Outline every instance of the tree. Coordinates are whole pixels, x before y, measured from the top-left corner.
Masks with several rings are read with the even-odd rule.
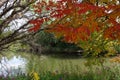
[[[10,46],[11,44],[11,43],[26,37],[27,36],[31,34],[34,34],[32,33],[28,33],[28,30],[30,26],[29,27],[29,22],[32,18],[33,15],[31,9],[31,5],[36,1],[32,0],[1,0],[0,3],[0,51]]]
[[[50,1],[46,2],[43,0],[34,5],[34,9],[37,14],[39,17],[36,19],[30,21],[30,23],[34,25],[35,26],[29,29],[30,33],[31,31],[35,32],[42,29],[46,29],[46,31],[47,31],[54,34],[57,38],[62,38],[63,41],[70,43],[74,43],[78,45],[84,49],[86,53],[86,55],[90,55],[91,54],[94,56],[105,55],[101,53],[106,53],[105,45],[110,41],[115,41],[113,40],[120,41],[120,1],[118,0],[85,0],[81,1],[77,0],[62,0],[54,1],[48,0]],[[40,14],[45,14],[43,15]],[[43,25],[44,23],[44,27]]]

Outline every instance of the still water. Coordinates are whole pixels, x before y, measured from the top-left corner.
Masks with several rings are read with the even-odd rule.
[[[40,55],[42,56],[30,53],[18,52],[14,52],[6,51],[8,52],[3,52],[4,56],[3,55],[1,56],[0,54],[0,75],[4,75],[5,76],[9,75],[13,75],[13,76],[18,74],[19,73],[31,73],[33,71],[43,73],[47,71],[55,72],[56,71],[62,71],[60,72],[65,71],[72,71],[70,72],[78,71],[83,72],[89,68],[84,65],[86,63],[86,59],[85,58],[77,57],[74,58],[73,56],[65,57],[64,55],[64,57],[57,54],[58,55]],[[110,62],[108,57],[108,59],[105,60],[107,60],[104,64],[104,66],[111,66],[113,68],[112,66],[116,66],[120,67],[120,64],[116,63],[115,64]],[[93,70],[95,68],[94,66]],[[96,67],[98,67],[97,65]]]
[[[12,75],[17,75],[19,73],[27,73],[29,68],[29,70],[30,70],[34,68],[34,66],[39,66],[38,63],[39,61],[39,63],[45,59],[45,58],[46,57],[37,55],[30,53],[18,52],[14,52],[8,51],[7,52],[3,52],[4,56],[2,55],[0,55],[0,75],[5,75],[3,76]]]
[[[12,58],[8,59],[7,57],[3,57],[1,58],[0,69],[0,75],[6,75],[11,74],[9,75],[15,74],[20,72],[20,71],[24,73],[27,72],[25,70],[25,66],[27,62],[27,60],[26,59],[21,57],[20,55],[18,56],[14,55],[16,56],[12,56]]]

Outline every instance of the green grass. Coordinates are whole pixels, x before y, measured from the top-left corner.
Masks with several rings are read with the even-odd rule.
[[[119,73],[118,68],[113,69],[115,70],[110,69],[107,67],[104,69],[96,69],[95,73],[91,68],[88,69],[91,69],[85,72],[76,71],[71,73],[70,71],[67,72],[66,70],[61,72],[57,71],[53,72],[49,71],[45,71],[42,73],[38,73],[40,80],[120,80],[120,71]],[[23,76],[25,75],[18,75],[18,76],[6,78],[1,78],[0,80],[32,80],[32,77],[27,75]]]
[[[35,57],[31,56],[32,57],[29,63],[28,64],[28,72],[32,72],[30,71],[32,70],[36,72],[40,75],[41,80],[120,80],[120,63],[113,63],[108,60],[112,58],[105,58],[105,61],[101,66],[99,61],[94,61],[98,59],[96,59],[90,60],[92,59],[88,60],[84,58],[75,58],[65,57],[61,58],[53,56],[52,57],[50,56],[44,56],[44,55],[40,57],[38,56]],[[101,58],[100,60],[102,60]],[[91,64],[93,65],[90,65]]]

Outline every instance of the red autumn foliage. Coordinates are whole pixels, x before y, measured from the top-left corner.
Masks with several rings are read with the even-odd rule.
[[[40,29],[40,27],[44,21],[43,19],[34,19],[36,20],[32,20],[29,22],[35,26],[31,28],[30,27],[29,31],[34,31],[35,32]]]
[[[81,40],[87,40],[89,39],[91,34],[95,32],[98,32],[104,30],[103,32],[104,34],[104,38],[112,39],[119,39],[120,41],[120,23],[115,20],[117,19],[115,18],[120,17],[120,5],[112,5],[107,4],[107,6],[101,5],[96,5],[91,3],[85,2],[79,2],[76,0],[60,0],[55,2],[50,0],[47,4],[45,1],[38,2],[34,7],[35,7],[35,12],[40,14],[41,13],[45,11],[48,13],[49,13],[49,17],[46,16],[47,22],[48,21],[51,19],[56,19],[51,22],[52,23],[47,25],[50,29],[46,31],[48,31],[53,33],[57,36],[59,36],[63,37],[63,40],[67,42],[76,43],[80,41]],[[30,23],[34,25],[35,26],[28,31],[35,31],[39,30],[42,23],[46,21],[46,20],[43,20],[44,16],[43,18],[39,18],[31,21]]]

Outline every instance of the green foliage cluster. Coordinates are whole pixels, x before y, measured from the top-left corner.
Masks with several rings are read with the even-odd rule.
[[[36,43],[39,44],[45,48],[47,49],[45,50],[52,51],[50,50],[55,51],[62,51],[67,50],[65,51],[69,50],[67,51],[71,50],[75,51],[73,50],[79,50],[80,49],[77,45],[69,43],[67,43],[63,41],[61,41],[61,39],[54,38],[56,37],[51,33],[49,33],[44,31],[40,31],[35,37],[36,37]]]
[[[120,44],[116,45],[114,45],[114,47],[118,54],[120,54]]]
[[[40,31],[36,36],[36,43],[37,43],[43,46],[50,46],[51,43],[55,43],[57,41],[52,34],[44,31]]]

